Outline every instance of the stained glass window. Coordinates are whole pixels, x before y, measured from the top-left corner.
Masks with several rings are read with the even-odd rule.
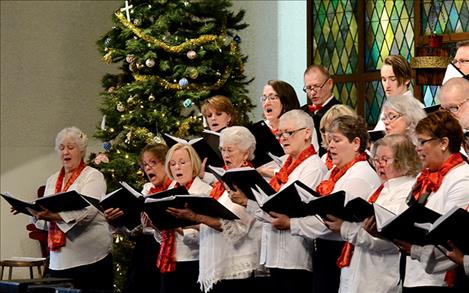
[[[405,0],[379,0],[375,1],[366,1],[365,24],[366,32],[371,32],[366,34],[365,53],[365,71],[374,71],[380,69],[384,59],[389,55],[401,55],[409,62],[414,53],[414,20],[413,1]],[[384,99],[384,93],[380,81],[374,81],[365,85],[365,119],[369,125],[374,125],[378,120],[381,109]]]
[[[422,0],[422,32],[428,35],[433,32],[437,34],[445,34],[461,32],[469,32],[469,1],[465,0]]]
[[[356,109],[357,105],[357,97],[358,97],[356,84],[352,82],[347,82],[349,83],[336,83],[334,89],[333,88],[334,96],[337,97],[341,97],[341,102],[352,107],[352,108]]]
[[[345,0],[317,1],[313,1],[313,27],[314,31],[313,48],[323,48],[317,51],[314,56],[314,63],[324,65],[333,75],[350,74],[356,71],[358,62],[358,33],[356,17],[357,5],[357,0]]]
[[[394,1],[388,0],[379,0],[377,1],[366,1],[365,23],[367,35],[366,33],[365,58],[366,70],[375,70],[380,69],[383,61],[386,56],[393,54],[397,54],[401,55],[409,61],[413,54],[414,50],[414,33],[413,28],[414,24],[413,1],[405,0],[398,0]]]
[[[469,0],[322,0],[309,0],[311,9],[312,25],[311,29],[313,54],[312,59],[314,63],[324,65],[340,82],[335,85],[334,94],[343,102],[357,109],[365,118],[370,128],[377,122],[385,96],[380,81],[379,70],[385,57],[391,54],[399,54],[410,62],[415,53],[414,34],[414,29],[416,22],[414,11],[415,6],[420,12],[420,18],[417,23],[421,25],[422,33],[428,34],[432,32],[448,34],[452,33],[469,32]],[[424,85],[419,88],[424,104],[428,106],[436,104],[435,99],[439,86]],[[359,42],[364,42],[363,52],[359,52]],[[358,19],[359,11],[363,14],[363,19]],[[365,31],[359,31],[363,26]]]
[[[380,80],[365,83],[365,115],[364,117],[366,122],[370,125],[374,125],[378,121],[380,112],[381,112],[381,108],[384,102],[384,91],[382,86]]]

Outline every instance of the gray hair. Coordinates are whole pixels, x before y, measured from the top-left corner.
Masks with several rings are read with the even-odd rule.
[[[298,129],[299,128],[304,128],[302,127],[308,128],[311,130],[311,134],[310,141],[311,142],[313,135],[314,130],[315,132],[314,122],[311,116],[304,111],[299,109],[294,109],[296,110],[291,110],[285,113],[281,116],[279,120],[279,124],[283,123],[286,121],[292,121]]]
[[[88,143],[88,137],[78,128],[74,126],[70,127],[68,127],[63,129],[56,135],[55,142],[55,151],[59,151],[60,144],[62,144],[65,139],[70,138],[75,142],[82,154],[82,158],[84,158],[86,151],[86,150]]]
[[[400,96],[396,96],[391,99],[387,99],[383,106],[383,110],[386,108],[391,109],[403,115],[409,125],[408,130],[408,136],[413,137],[415,133],[415,127],[419,121],[427,116],[422,103],[412,96],[404,95]]]
[[[220,135],[220,139],[219,146],[222,147],[226,144],[232,144],[237,146],[240,150],[245,151],[249,151],[248,160],[254,160],[254,153],[256,146],[256,140],[254,136],[246,127],[240,126],[232,126],[226,128],[221,131]]]

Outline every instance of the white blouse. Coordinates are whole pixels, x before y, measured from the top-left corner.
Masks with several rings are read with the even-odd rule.
[[[218,200],[222,204],[239,217],[239,220],[226,220],[220,219],[223,231],[221,232],[203,224],[200,225],[200,244],[199,267],[199,276],[198,281],[201,285],[202,290],[206,292],[210,291],[214,284],[221,280],[238,279],[245,279],[251,276],[254,271],[259,268],[259,260],[260,244],[262,224],[247,212],[246,208],[233,202],[229,198],[228,194],[226,190]]]
[[[199,233],[196,229],[190,228],[183,229],[183,235],[176,233],[176,262],[191,261],[195,261],[199,259]],[[210,194],[212,187],[206,183],[202,181],[199,177],[195,177],[191,186],[188,191],[189,194],[204,194],[208,196]]]
[[[443,214],[455,206],[463,208],[467,207],[469,203],[469,166],[466,162],[449,171],[444,177],[440,187],[436,192],[430,194],[427,202],[425,206],[441,214]],[[404,284],[405,287],[429,286],[446,286],[446,282],[444,280],[445,272],[429,274],[424,271],[425,264],[420,263],[417,255],[411,254],[416,260],[408,256],[406,261],[406,270]],[[414,245],[412,250],[415,250]]]
[[[391,242],[383,239],[373,237],[366,231],[362,227],[362,223],[343,222],[341,229],[341,235],[344,240],[349,242],[355,246],[349,269],[349,276],[348,280],[341,280],[339,292],[356,293],[373,293],[377,292],[390,293],[396,293],[400,292],[399,278],[399,267],[400,253],[398,247]],[[398,215],[407,208],[406,199],[415,181],[415,177],[410,177],[405,176],[391,179],[384,183],[384,186],[376,202],[378,204]]]
[[[264,223],[261,242],[261,248],[260,263],[268,268],[297,269],[312,271],[312,241],[299,236],[291,234],[289,230],[278,230],[269,223]],[[292,171],[288,177],[288,181],[280,188],[282,189],[293,183],[294,181],[299,180],[308,186],[314,189],[322,180],[327,170],[324,164],[316,153],[304,161]],[[256,214],[262,214],[261,210],[257,207]],[[257,204],[250,200],[247,205]]]
[[[64,212],[59,213],[63,220],[57,222],[58,228],[66,234],[66,241],[65,246],[61,247],[59,251],[50,251],[50,261],[49,268],[55,270],[62,270],[90,264],[100,261],[111,252],[112,244],[112,235],[108,224],[103,214],[97,210],[93,205],[80,210]],[[106,194],[106,183],[103,174],[94,168],[86,166],[68,190],[75,190],[81,194],[89,196],[100,200]],[[47,181],[44,195],[50,195],[55,193],[55,187],[59,172],[51,175]]]
[[[357,197],[365,199],[380,185],[380,179],[374,170],[367,161],[361,161],[354,164],[336,183],[332,192],[336,192],[342,190],[346,192],[346,196],[345,203]],[[308,216],[301,218],[294,218],[290,219],[291,231],[292,235],[298,235],[309,239],[322,238],[332,240],[343,240],[338,234],[331,232],[316,216]],[[325,178],[329,178],[331,171],[330,169]]]

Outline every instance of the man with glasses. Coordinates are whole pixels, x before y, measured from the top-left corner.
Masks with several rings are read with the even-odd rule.
[[[469,139],[468,135],[469,131],[469,81],[464,78],[452,78],[447,81],[441,88],[439,94],[440,105],[441,109],[449,112],[458,120],[462,127],[465,133],[465,139],[463,143],[464,148],[467,154],[469,150]],[[469,45],[468,48],[468,54],[469,52]]]
[[[457,50],[454,58],[452,62],[465,76],[469,75],[469,40],[464,40],[466,41],[461,41],[456,44],[456,50]]]
[[[301,108],[308,113],[313,118],[316,134],[320,134],[319,130],[320,121],[324,114],[333,106],[341,103],[332,95],[333,82],[327,69],[321,65],[311,65],[304,71],[304,85],[303,90],[307,95],[307,104]],[[321,143],[322,139],[320,135],[316,135],[320,146],[319,151],[320,157],[327,151],[321,147]]]

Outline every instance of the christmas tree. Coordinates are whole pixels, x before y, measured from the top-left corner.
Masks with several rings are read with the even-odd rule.
[[[184,138],[199,136],[204,126],[199,106],[204,100],[216,94],[228,96],[239,113],[238,122],[242,125],[249,121],[248,115],[254,106],[247,96],[246,85],[250,82],[244,74],[244,64],[247,58],[240,51],[239,44],[241,40],[237,33],[248,25],[242,22],[245,12],[241,10],[235,14],[229,10],[232,4],[227,0],[135,0],[125,2],[125,6],[118,10],[113,16],[114,27],[97,42],[105,63],[121,63],[121,74],[105,74],[102,83],[105,90],[102,94],[104,101],[102,105],[103,121],[95,136],[103,140],[104,152],[92,157],[90,162],[104,173],[110,190],[117,188],[118,182],[122,180],[139,187],[144,183],[145,178],[137,163],[137,157],[141,149],[146,145],[153,142],[162,142],[161,133],[167,133]]]
[[[125,181],[137,188],[141,187],[145,181],[145,176],[138,164],[137,157],[143,146],[153,142],[163,142],[161,134],[166,133],[187,139],[201,134],[203,123],[200,111],[200,105],[205,99],[217,94],[228,96],[238,111],[238,123],[245,124],[249,122],[248,116],[253,106],[247,95],[246,85],[250,82],[244,74],[244,64],[247,58],[240,51],[239,44],[241,40],[236,32],[248,26],[242,22],[245,12],[242,10],[235,14],[229,10],[231,3],[227,0],[135,0],[125,1],[125,5],[113,15],[114,27],[97,41],[105,63],[119,63],[122,71],[118,74],[106,74],[102,80],[104,100],[101,107],[103,119],[95,136],[103,141],[104,152],[91,155],[89,164],[100,170],[106,176],[109,191],[117,189],[119,181]],[[121,292],[133,247],[132,240],[115,234],[114,239],[113,255],[115,267],[115,292]]]

